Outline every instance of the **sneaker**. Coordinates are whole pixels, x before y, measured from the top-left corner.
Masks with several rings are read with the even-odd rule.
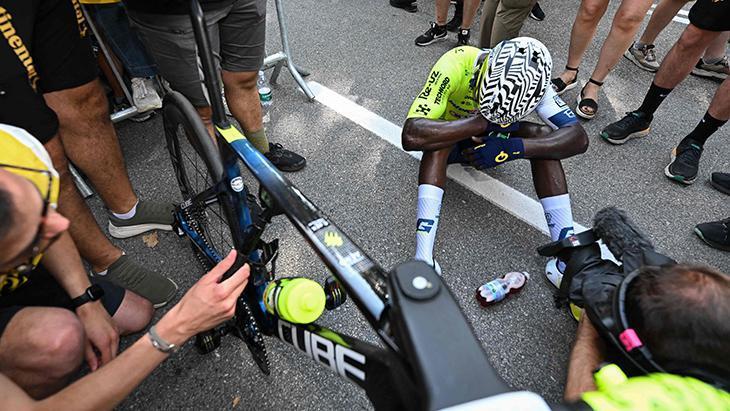
[[[698,171],[699,162],[703,149],[699,144],[690,143],[686,145],[681,144],[672,150],[671,155],[671,162],[665,167],[665,175],[671,179],[687,185],[692,184],[696,179]]]
[[[469,45],[470,31],[470,29],[460,29],[458,33],[457,34],[457,46],[465,46]]]
[[[290,172],[298,171],[304,168],[306,164],[306,159],[303,157],[289,150],[283,148],[281,144],[277,143],[275,144],[269,143],[269,152],[264,154],[279,171]]]
[[[424,34],[420,36],[414,41],[417,46],[426,46],[438,41],[446,39],[447,33],[445,26],[439,26],[434,22],[430,22],[430,28]]]
[[[546,265],[545,269],[545,273],[548,280],[552,285],[559,289],[563,277],[563,273],[558,267],[558,260],[557,256],[549,259]]]
[[[539,3],[535,3],[535,4],[531,10],[529,17],[537,21],[542,21],[544,20],[546,16],[544,12],[540,6]]]
[[[701,58],[692,70],[692,74],[702,77],[713,78],[721,80],[725,80],[730,73],[730,64],[728,56],[724,56],[721,60],[713,64],[708,64]]]
[[[390,0],[390,4],[392,7],[399,8],[411,13],[414,13],[418,11],[417,6],[415,2],[411,2],[409,1],[403,2],[395,0]]]
[[[654,50],[655,46],[651,44],[643,45],[637,48],[634,42],[624,54],[624,56],[640,68],[652,72],[656,72],[660,66],[656,59],[656,56]]]
[[[162,107],[162,101],[155,88],[153,79],[149,78],[132,78],[131,81],[133,101],[139,112],[146,112],[154,109],[158,109]]]
[[[694,231],[705,243],[714,248],[727,251],[730,251],[730,218],[723,220],[699,224],[695,227]]]
[[[138,235],[151,230],[160,230],[171,231],[174,220],[173,214],[174,206],[169,203],[159,203],[139,200],[134,217],[127,219],[119,219],[109,212],[109,220],[108,229],[109,233],[112,237],[120,239],[127,238]]]
[[[620,120],[609,125],[603,129],[600,135],[606,141],[613,144],[622,144],[632,138],[646,136],[650,130],[650,126],[653,116],[637,111],[625,113],[627,115]]]
[[[133,292],[148,300],[153,304],[154,308],[159,308],[165,305],[172,300],[177,291],[178,287],[173,281],[159,274],[140,266],[127,256],[123,254],[122,256],[109,266],[104,274],[91,272],[92,277],[100,278]]]
[[[712,186],[719,191],[726,194],[730,195],[730,173],[713,172],[710,181]]]

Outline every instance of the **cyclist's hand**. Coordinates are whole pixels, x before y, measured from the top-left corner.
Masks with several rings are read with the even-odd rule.
[[[85,348],[85,357],[90,368],[93,372],[100,366],[105,364],[112,360],[117,354],[119,339],[119,334],[117,329],[111,318],[104,308],[101,302],[90,302],[77,308],[76,312],[83,326],[86,335]],[[98,351],[100,358],[97,354]]]
[[[158,323],[157,330],[161,337],[171,343],[180,345],[186,340],[199,332],[210,329],[226,320],[231,318],[234,314],[237,299],[247,284],[250,270],[248,264],[244,265],[225,281],[219,282],[223,275],[234,263],[236,259],[236,251],[232,250],[229,255],[208,273],[204,275]]]

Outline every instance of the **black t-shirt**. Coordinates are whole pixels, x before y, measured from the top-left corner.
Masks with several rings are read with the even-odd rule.
[[[122,0],[127,9],[135,12],[155,14],[178,14],[189,15],[190,0]],[[199,0],[203,11],[217,10],[228,6],[236,0]]]

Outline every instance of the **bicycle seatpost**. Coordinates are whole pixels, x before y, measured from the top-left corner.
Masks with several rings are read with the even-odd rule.
[[[190,14],[192,25],[200,59],[203,67],[204,81],[213,112],[212,119],[214,124],[222,128],[227,128],[229,124],[224,111],[221,93],[221,83],[219,74],[214,63],[214,59],[206,26],[203,12],[198,0],[190,0]]]

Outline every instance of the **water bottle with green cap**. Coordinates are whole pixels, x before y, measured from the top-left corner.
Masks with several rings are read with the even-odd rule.
[[[279,279],[268,284],[264,292],[263,299],[267,311],[291,323],[306,324],[316,321],[322,313],[326,304],[326,297],[323,287],[315,281],[305,278],[297,277]]]

